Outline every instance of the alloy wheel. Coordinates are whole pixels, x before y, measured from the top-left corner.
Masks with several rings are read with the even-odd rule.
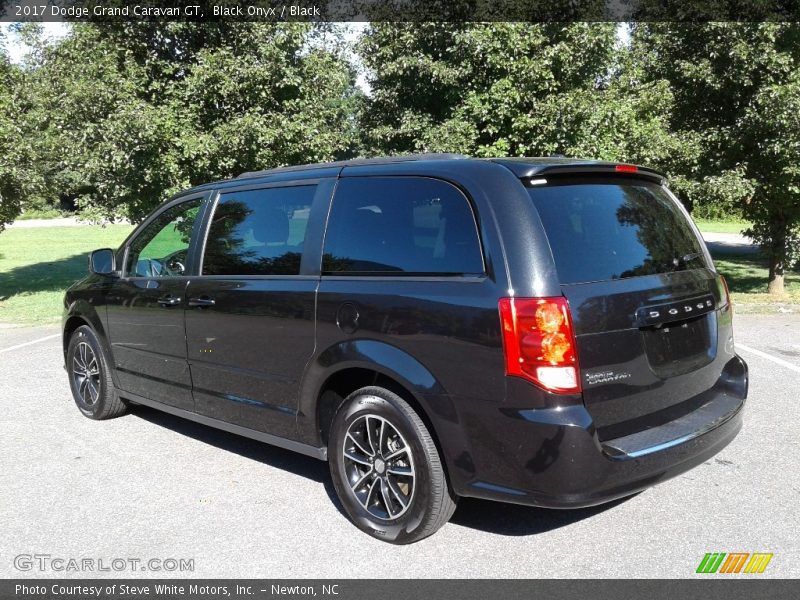
[[[393,520],[402,516],[408,509],[413,499],[415,475],[414,464],[410,446],[392,423],[385,418],[377,415],[368,414],[359,417],[351,423],[344,438],[343,449],[344,466],[350,489],[362,507],[375,517],[386,520]]]
[[[98,360],[93,350],[89,344],[85,342],[79,342],[76,347],[73,358],[72,367],[72,373],[75,387],[81,400],[87,407],[91,407],[97,402],[100,391],[100,373]]]

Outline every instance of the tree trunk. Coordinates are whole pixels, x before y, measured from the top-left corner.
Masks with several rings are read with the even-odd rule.
[[[770,234],[770,238],[767,246],[768,252],[769,267],[768,284],[768,294],[778,296],[785,294],[784,279],[784,271],[786,266],[787,254],[786,243],[789,231],[787,220],[780,209],[771,213],[769,226]]]
[[[783,295],[785,292],[784,284],[785,252],[783,247],[779,244],[780,240],[774,240],[770,246],[769,267],[768,292],[771,295]]]

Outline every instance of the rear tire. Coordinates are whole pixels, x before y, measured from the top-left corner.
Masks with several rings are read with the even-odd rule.
[[[433,534],[449,520],[455,510],[457,499],[449,487],[437,448],[425,424],[411,406],[395,393],[381,387],[365,387],[354,392],[346,398],[333,420],[328,447],[329,466],[336,492],[350,520],[363,531],[378,539],[396,544],[410,544]]]
[[[94,331],[89,326],[81,326],[75,330],[70,339],[67,351],[67,368],[71,389],[75,403],[83,415],[91,419],[100,420],[117,417],[125,413],[128,406],[119,397],[114,387],[110,372],[109,363]]]

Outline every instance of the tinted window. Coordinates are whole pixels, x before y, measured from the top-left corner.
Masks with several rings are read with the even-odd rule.
[[[529,188],[530,193],[544,225],[551,246],[561,283],[573,283],[626,278],[703,267],[705,263],[701,245],[681,211],[659,185],[643,182],[628,182],[552,185]]]
[[[413,177],[343,178],[338,184],[326,234],[323,262],[324,272],[371,273],[387,272],[425,274],[442,274],[483,273],[483,264],[475,221],[467,199],[458,189],[442,181]]]
[[[204,275],[295,275],[299,273],[304,240],[310,209],[316,186],[308,185],[293,187],[280,187],[227,193],[221,196],[214,213],[207,238],[202,270]]]
[[[152,277],[178,276],[184,274],[191,234],[199,211],[202,200],[196,199],[179,204],[164,211],[142,230],[129,245],[126,267],[126,272],[129,276]]]

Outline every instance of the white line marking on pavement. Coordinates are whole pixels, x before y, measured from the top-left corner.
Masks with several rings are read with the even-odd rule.
[[[758,356],[796,372],[800,373],[800,366],[795,365],[779,358],[773,356],[764,352],[736,342],[735,345],[736,349],[741,349]]]
[[[0,349],[0,353],[3,353],[18,349],[41,342],[56,338],[61,336],[61,333],[55,334],[17,345],[6,348]]]

